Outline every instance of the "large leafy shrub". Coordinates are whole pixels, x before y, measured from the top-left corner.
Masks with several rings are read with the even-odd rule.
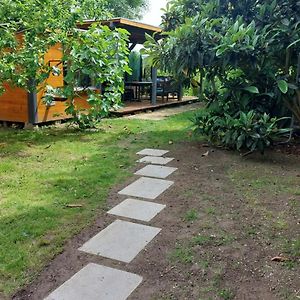
[[[164,16],[164,25],[167,31],[163,40],[157,43],[149,36],[146,47],[152,63],[171,72],[177,76],[189,78],[193,82],[198,81],[200,98],[208,102],[208,107],[215,106],[219,107],[221,111],[208,110],[212,119],[216,116],[224,122],[228,119],[238,119],[238,115],[254,111],[257,120],[262,115],[267,114],[271,120],[274,117],[291,116],[292,112],[299,119],[300,98],[299,83],[296,79],[297,75],[298,55],[300,51],[300,2],[296,0],[269,0],[265,1],[253,0],[227,0],[223,1],[211,0],[171,0]],[[232,137],[238,143],[236,135]],[[247,148],[253,149],[253,146]]]
[[[26,89],[31,92],[37,92],[45,87],[45,81],[51,73],[59,74],[63,68],[65,72],[65,84],[63,88],[58,90],[48,85],[48,92],[45,96],[45,102],[53,101],[53,96],[58,95],[67,98],[67,112],[73,115],[78,124],[82,127],[90,126],[107,114],[110,108],[119,104],[123,87],[124,73],[129,71],[128,64],[128,36],[126,30],[111,30],[107,27],[98,25],[91,28],[85,32],[78,30],[76,25],[86,18],[103,19],[120,14],[119,16],[136,16],[140,13],[140,9],[146,5],[146,0],[130,1],[126,0],[118,1],[96,0],[3,0],[0,4],[0,92],[4,91],[5,83]],[[86,90],[91,110],[83,111],[74,105],[74,100],[82,95],[76,92],[76,83],[78,79],[78,74],[92,78],[95,85],[105,87],[105,92],[101,94],[90,90]],[[62,68],[52,67],[44,60],[45,54],[57,43],[61,44],[63,51]],[[22,38],[17,34],[22,31]]]
[[[252,110],[247,113],[240,112],[235,118],[227,114],[223,116],[217,116],[208,112],[197,114],[194,119],[195,131],[201,135],[207,137],[210,142],[232,149],[239,150],[247,149],[251,152],[257,149],[263,154],[265,149],[266,148],[274,144],[281,136],[289,131],[289,129],[278,129],[278,123],[284,119],[272,118],[267,113],[260,114]]]

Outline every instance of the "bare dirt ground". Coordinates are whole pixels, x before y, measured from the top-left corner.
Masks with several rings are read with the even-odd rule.
[[[166,118],[167,117],[178,114],[184,112],[197,110],[202,107],[204,105],[198,102],[197,103],[189,104],[186,105],[169,108],[161,109],[153,111],[151,111],[147,113],[141,113],[124,117],[125,118],[132,119],[149,120],[153,121],[154,120],[162,120]]]
[[[175,181],[175,185],[155,201],[168,205],[166,209],[150,222],[150,225],[162,228],[161,232],[131,264],[125,264],[79,252],[77,248],[116,219],[99,210],[97,220],[77,236],[70,240],[65,247],[65,251],[55,258],[32,284],[15,295],[13,299],[42,299],[88,263],[93,262],[135,273],[143,276],[143,282],[129,298],[132,300],[181,299],[193,299],[197,300],[220,299],[254,300],[299,299],[300,295],[299,242],[300,157],[273,152],[268,152],[265,156],[255,155],[243,158],[236,154],[216,149],[210,149],[199,143],[170,144],[171,156],[177,159],[169,165],[180,168],[169,179]],[[107,204],[107,210],[126,198],[116,195],[119,190],[136,179],[133,175],[129,181],[112,189]],[[271,261],[276,256],[279,261]],[[209,155],[202,157],[208,151]]]

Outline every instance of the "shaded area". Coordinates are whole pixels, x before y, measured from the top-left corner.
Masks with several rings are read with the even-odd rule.
[[[124,270],[143,276],[144,280],[140,287],[128,299],[273,299],[294,299],[299,285],[299,229],[298,218],[299,214],[298,157],[288,157],[279,153],[268,152],[266,156],[256,155],[245,159],[231,152],[210,149],[210,154],[204,158],[200,155],[209,149],[198,142],[182,142],[178,141],[169,146],[170,154],[176,158],[170,165],[179,169],[168,178],[175,182],[174,186],[157,199],[157,202],[167,204],[168,209],[164,210],[147,225],[163,228],[161,234],[129,264],[123,264],[100,257],[80,253],[76,250],[86,241],[114,221],[116,217],[99,213],[97,220],[67,244],[63,253],[55,258],[36,281],[22,292],[16,295],[15,299],[41,299],[88,263],[92,262]],[[117,195],[118,190],[137,179],[133,177],[115,187],[108,198],[107,206],[111,208],[122,201],[123,197]],[[276,255],[286,256],[289,260],[281,263],[270,261]]]
[[[135,153],[146,146],[157,147],[168,144],[170,140],[187,140],[189,136],[186,129],[189,125],[188,114],[184,114],[167,120],[159,124],[150,121],[128,120],[116,119],[103,121],[97,132],[83,132],[62,126],[50,128],[46,127],[31,131],[24,131],[12,129],[0,129],[0,235],[1,239],[0,252],[1,259],[0,266],[0,297],[4,298],[35,278],[40,270],[56,255],[61,252],[67,240],[76,233],[93,221],[96,215],[106,208],[106,201],[109,190],[112,186],[129,176],[129,171],[137,158]],[[74,208],[67,207],[74,204],[81,206]]]

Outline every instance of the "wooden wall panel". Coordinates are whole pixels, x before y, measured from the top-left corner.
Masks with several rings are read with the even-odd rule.
[[[6,91],[3,95],[0,95],[0,121],[28,122],[28,94],[24,89],[13,87],[8,86],[10,85],[5,85]],[[53,106],[46,106],[43,101],[45,90],[41,89],[37,95],[37,117],[38,123],[65,119],[70,118],[65,112],[66,106],[66,102],[59,101],[55,101]],[[45,62],[53,66],[54,65],[61,69],[61,74],[58,76],[51,74],[46,83],[54,87],[61,87],[64,85],[63,68],[61,63],[62,57],[62,52],[61,45],[57,44],[49,50],[45,57]],[[75,99],[75,103],[81,108],[88,108],[89,106],[86,100],[87,99],[87,95],[83,93],[82,96]],[[22,39],[20,35],[19,39]]]
[[[14,87],[11,87],[7,84],[4,85],[6,92],[0,96],[0,119],[1,121],[24,122],[24,123],[28,122],[28,96],[27,92],[23,89]]]
[[[66,118],[65,110],[66,106],[64,102],[55,101],[53,106],[46,106],[43,101],[43,98],[45,91],[43,88],[37,95],[38,118],[38,122],[45,122],[49,121],[60,120]],[[45,63],[51,66],[55,66],[59,68],[61,72],[59,76],[55,76],[55,75],[51,73],[45,84],[54,87],[61,87],[64,85],[64,81],[62,59],[62,44],[57,44],[49,49],[48,53],[46,53],[45,58]]]
[[[60,120],[71,118],[72,116],[66,114],[65,111],[67,103],[67,101],[61,102],[63,101],[55,101],[55,104],[51,106],[47,107],[44,103],[42,103],[41,94],[38,98],[40,102],[38,102],[39,112],[38,117],[38,121],[41,122]],[[75,106],[84,109],[90,108],[86,100],[87,98],[87,94],[83,94],[79,97],[75,98]]]
[[[0,95],[0,120],[3,121],[20,122],[24,122],[22,123],[28,122],[28,98],[27,93],[24,89],[12,87],[8,84],[4,84],[5,92]],[[23,33],[16,34],[16,38],[21,46],[23,38]],[[8,48],[7,51],[11,51]]]
[[[71,116],[65,113],[66,105],[68,103],[61,101],[56,101],[50,106],[46,106],[43,102],[43,96],[45,91],[41,90],[38,94],[37,100],[38,102],[38,122],[45,122],[50,121],[61,120],[71,118]],[[60,44],[57,44],[49,50],[49,52],[45,56],[45,62],[58,67],[61,69],[61,75],[59,76],[50,75],[49,80],[48,78],[47,83],[53,87],[62,87],[64,84],[63,67],[60,63],[62,59],[62,49]],[[76,106],[84,109],[89,108],[89,106],[86,100],[88,95],[82,92],[82,96],[76,98],[75,101]]]

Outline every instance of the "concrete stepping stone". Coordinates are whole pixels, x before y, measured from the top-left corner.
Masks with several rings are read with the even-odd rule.
[[[119,192],[119,194],[124,195],[141,198],[144,198],[152,200],[156,199],[159,196],[165,191],[172,185],[175,184],[173,183],[175,182],[166,180],[150,178],[144,177],[142,177],[137,180]]]
[[[167,206],[165,205],[159,204],[151,202],[138,200],[134,199],[127,199],[109,211],[107,212],[110,214],[129,218],[148,222],[151,220],[160,212]]]
[[[174,158],[164,157],[147,156],[144,157],[136,161],[140,163],[148,163],[160,165],[165,165],[174,160]]]
[[[117,220],[111,224],[83,245],[79,250],[92,254],[99,255],[108,258],[113,259],[127,263],[131,262],[138,254],[162,229],[119,220]]]
[[[163,179],[167,177],[177,170],[177,168],[163,166],[155,165],[148,165],[143,168],[135,173],[135,175],[138,175],[150,177],[162,178]]]
[[[128,298],[131,293],[135,290],[142,281],[142,277],[134,274],[111,268],[96,264],[89,264],[77,273],[70,279],[48,296],[45,300],[119,300],[124,300]]]
[[[162,156],[169,152],[168,150],[151,149],[147,149],[149,148],[145,149],[137,153],[138,155],[153,156]]]

